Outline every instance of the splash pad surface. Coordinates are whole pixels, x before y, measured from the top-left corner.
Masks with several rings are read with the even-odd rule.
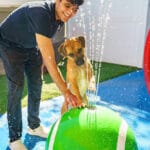
[[[131,128],[134,133],[135,134],[138,145],[139,150],[149,150],[150,148],[150,142],[149,144],[150,136],[150,128],[149,130],[150,122],[150,112],[148,108],[150,108],[150,98],[147,92],[145,84],[143,75],[143,71],[141,70],[142,71],[135,72],[112,79],[104,82],[99,85],[99,96],[100,94],[102,100],[97,102],[97,105],[105,106],[115,111],[120,113],[120,114],[127,122]],[[51,127],[51,126],[60,116],[60,110],[63,99],[61,96],[41,103],[41,107],[40,116],[43,126],[44,125],[47,127]],[[27,146],[28,150],[44,150],[46,140],[41,138],[31,136],[27,134],[26,133],[27,124],[26,120],[27,120],[26,108],[23,108],[23,135],[22,139],[26,146]],[[9,150],[8,146],[7,148],[8,142],[8,129],[7,125],[6,114],[0,116],[0,135],[3,135],[0,139],[0,150]]]

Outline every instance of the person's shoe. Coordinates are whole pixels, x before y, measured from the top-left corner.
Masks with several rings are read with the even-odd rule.
[[[40,126],[34,129],[28,128],[28,132],[27,130],[28,134],[35,136],[38,136],[43,138],[47,138],[48,136],[49,130],[48,129],[43,127],[44,126]]]
[[[20,139],[12,142],[10,142],[9,146],[10,150],[27,150],[27,149]]]

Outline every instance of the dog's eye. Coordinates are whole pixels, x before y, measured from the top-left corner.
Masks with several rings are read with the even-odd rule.
[[[74,57],[74,54],[72,53],[69,54],[70,57]]]
[[[78,53],[81,53],[82,52],[82,48],[79,48],[78,51]]]

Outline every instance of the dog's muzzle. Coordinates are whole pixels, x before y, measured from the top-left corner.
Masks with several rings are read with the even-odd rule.
[[[78,58],[76,61],[76,65],[80,66],[84,64],[84,59],[82,58]]]

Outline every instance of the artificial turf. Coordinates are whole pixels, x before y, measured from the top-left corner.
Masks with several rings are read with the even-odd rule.
[[[106,80],[111,79],[118,76],[134,71],[138,70],[140,68],[134,67],[121,65],[109,63],[103,62],[92,62],[92,63],[96,77],[96,81],[98,82],[102,82]],[[43,80],[42,93],[42,100],[46,100],[60,95],[61,93],[53,82],[51,78],[48,73],[45,73],[44,76]],[[0,114],[2,114],[6,112],[6,108],[7,90],[7,82],[6,77],[5,75],[1,75],[0,78]],[[25,84],[24,90],[22,98],[22,106],[26,106],[27,104],[27,85]],[[59,67],[62,74],[65,79],[66,76],[66,61],[63,61]]]

